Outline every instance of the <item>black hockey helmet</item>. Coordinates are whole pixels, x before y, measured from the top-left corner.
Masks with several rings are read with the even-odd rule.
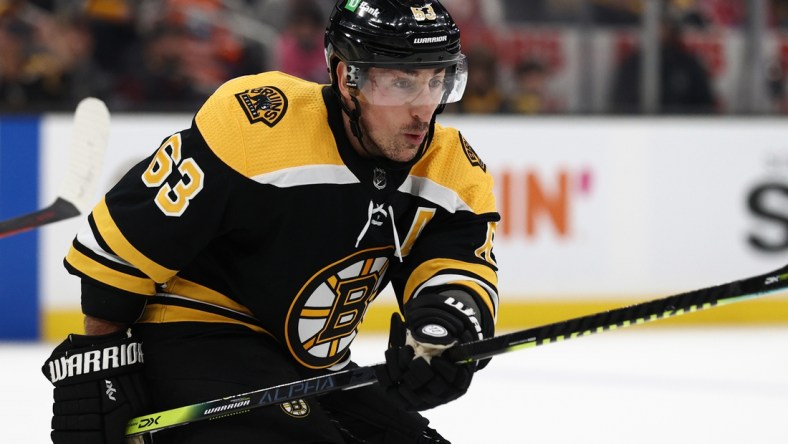
[[[348,65],[349,74],[345,84],[355,88],[363,88],[368,69],[374,67],[406,70],[436,68],[445,68],[444,89],[440,104],[459,101],[462,96],[467,78],[467,63],[460,46],[460,31],[443,5],[438,0],[342,0],[335,4],[325,35],[325,53],[330,79],[333,85],[337,86],[336,66],[340,60]]]

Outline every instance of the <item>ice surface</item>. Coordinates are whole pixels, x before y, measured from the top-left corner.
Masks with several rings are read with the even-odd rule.
[[[635,327],[497,356],[488,368],[478,373],[468,394],[451,404],[426,412],[434,427],[455,444],[499,443],[604,444],[630,443],[677,444],[784,444],[788,442],[788,328],[677,329]],[[0,443],[48,444],[52,389],[39,370],[54,344],[28,344],[0,343],[0,400],[0,418],[3,432]],[[385,338],[378,336],[366,338],[362,335],[353,346],[354,358],[363,365],[382,361]]]

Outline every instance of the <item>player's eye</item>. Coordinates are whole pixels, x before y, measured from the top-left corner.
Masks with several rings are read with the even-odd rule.
[[[440,89],[444,88],[444,79],[442,78],[432,78],[431,80],[430,78],[429,86],[431,90]]]
[[[393,82],[393,86],[398,89],[404,91],[413,91],[416,87],[416,83],[409,79],[404,78],[400,78]]]

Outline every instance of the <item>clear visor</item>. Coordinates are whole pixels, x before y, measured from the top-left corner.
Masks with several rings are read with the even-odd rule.
[[[348,75],[346,82],[350,89],[361,101],[380,106],[393,106],[412,105],[419,106],[430,105],[437,106],[441,104],[457,102],[461,99],[466,85],[468,72],[466,59],[463,57],[455,64],[445,67],[414,68],[394,65],[390,66],[381,65],[369,66],[351,62],[348,66]]]

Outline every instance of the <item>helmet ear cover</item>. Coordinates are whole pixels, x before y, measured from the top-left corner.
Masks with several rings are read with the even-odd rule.
[[[363,88],[364,84],[367,78],[367,70],[362,71],[358,64],[347,64],[347,72],[345,78],[345,85],[352,88],[359,89]]]

